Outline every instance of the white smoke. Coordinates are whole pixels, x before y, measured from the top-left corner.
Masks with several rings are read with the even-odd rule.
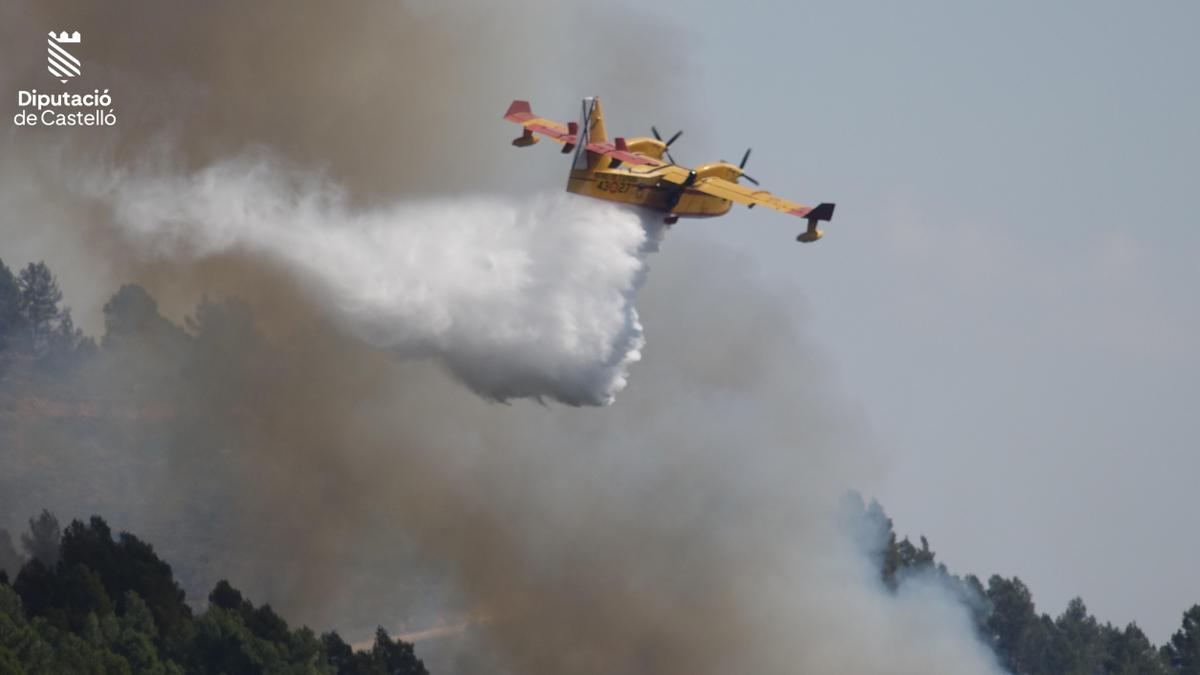
[[[633,297],[644,276],[645,256],[658,237],[632,210],[563,193],[538,195],[526,200],[478,196],[403,202],[371,208],[353,208],[340,188],[316,175],[289,171],[269,159],[242,156],[193,173],[118,173],[90,181],[89,191],[112,206],[115,222],[137,255],[183,261],[234,252],[264,257],[288,268],[338,321],[362,340],[405,356],[434,355],[475,391],[488,398],[549,397],[571,405],[607,405],[625,387],[629,366],[639,360],[644,340]]]

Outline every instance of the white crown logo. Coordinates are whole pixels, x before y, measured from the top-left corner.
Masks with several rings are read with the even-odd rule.
[[[60,34],[56,36],[52,30],[48,35],[60,43],[80,43],[81,41],[80,33],[76,31],[69,35],[64,31]]]

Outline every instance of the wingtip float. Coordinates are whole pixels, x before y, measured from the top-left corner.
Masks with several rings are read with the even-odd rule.
[[[720,161],[689,168],[675,164],[669,149],[683,132],[677,132],[666,141],[652,126],[653,137],[608,138],[599,98],[583,98],[580,121],[564,124],[534,115],[528,101],[513,100],[503,118],[523,126],[523,134],[512,141],[513,146],[524,147],[535,144],[541,135],[563,144],[562,153],[574,153],[567,191],[590,197],[629,204],[664,213],[664,223],[673,224],[681,217],[712,217],[726,214],[735,202],[752,207],[760,205],[807,220],[808,228],[796,238],[803,243],[813,242],[824,236],[817,223],[832,220],[835,205],[827,202],[811,207],[784,199],[757,188],[758,181],[745,174],[744,169],[750,154],[748,149],[739,164]],[[754,188],[738,183],[742,177],[753,184]]]

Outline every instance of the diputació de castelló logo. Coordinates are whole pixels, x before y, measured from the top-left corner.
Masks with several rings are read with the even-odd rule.
[[[89,93],[78,93],[66,91],[55,93],[41,93],[36,89],[18,90],[18,110],[13,119],[14,125],[26,127],[47,126],[88,127],[107,127],[116,125],[116,116],[109,89],[97,89]],[[47,42],[47,71],[63,84],[82,76],[82,63],[77,54],[71,52],[83,41],[80,32],[49,31]]]

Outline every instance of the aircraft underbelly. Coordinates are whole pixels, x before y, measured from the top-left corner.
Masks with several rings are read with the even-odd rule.
[[[673,187],[661,187],[621,176],[607,176],[603,174],[571,175],[568,181],[567,191],[599,199],[638,206],[657,211],[668,212],[685,217],[717,216],[728,212],[732,205],[730,201],[695,191],[686,189],[674,199],[678,189]]]

